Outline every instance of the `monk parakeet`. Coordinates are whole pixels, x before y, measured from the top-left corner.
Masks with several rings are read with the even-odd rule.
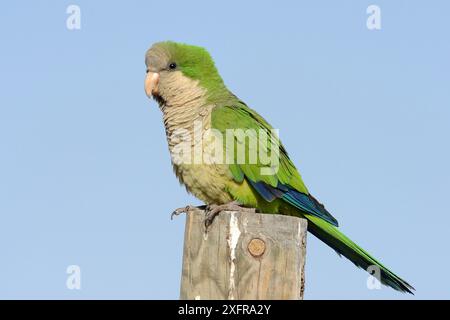
[[[200,47],[172,42],[161,42],[155,44],[147,51],[145,59],[147,74],[145,81],[145,93],[156,100],[162,112],[169,149],[175,174],[188,191],[207,204],[209,224],[214,215],[223,210],[233,210],[250,211],[255,207],[257,212],[290,215],[308,219],[308,231],[359,267],[365,270],[372,266],[378,267],[382,283],[399,291],[411,293],[414,288],[387,268],[338,230],[338,222],[319,201],[310,194],[299,173],[270,124],[261,116],[228,90],[219,74],[211,57],[207,51]],[[277,155],[271,162],[267,160],[267,155]],[[176,209],[176,214],[190,209],[188,208]],[[248,134],[243,138],[238,136],[238,132]],[[266,159],[260,159],[261,154],[266,155]],[[217,138],[221,133],[223,140]]]

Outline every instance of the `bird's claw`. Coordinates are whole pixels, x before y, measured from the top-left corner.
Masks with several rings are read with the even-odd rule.
[[[205,218],[204,222],[205,224],[205,228],[208,229],[211,225],[213,222],[215,218],[220,212],[225,211],[235,211],[240,212],[255,213],[257,209],[242,207],[238,202],[234,201],[229,203],[220,205],[213,204],[211,205],[207,205],[205,211]]]
[[[208,205],[205,210],[205,221],[204,219],[205,228],[208,229],[209,227],[213,222],[216,216],[222,211],[220,207],[219,209],[220,206],[216,205]]]
[[[183,213],[187,213],[195,208],[189,204],[188,206],[182,207],[174,210],[171,214],[171,220],[173,220],[174,216],[178,216],[182,214]]]

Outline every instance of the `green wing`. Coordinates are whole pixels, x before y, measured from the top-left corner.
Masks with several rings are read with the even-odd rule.
[[[305,212],[318,217],[336,226],[338,222],[315,198],[310,195],[299,173],[289,157],[285,149],[267,121],[240,101],[233,106],[223,106],[214,108],[212,112],[212,128],[219,130],[223,136],[227,138],[227,130],[243,130],[246,135],[244,139],[238,135],[234,135],[233,151],[225,147],[225,152],[232,155],[234,161],[229,161],[229,167],[235,181],[240,183],[245,179],[268,202],[280,199]],[[263,174],[263,169],[269,166],[259,156],[261,151],[270,157],[274,151],[278,156],[278,163],[271,174]],[[238,158],[239,148],[243,145],[245,152],[245,162]],[[252,155],[258,155],[255,161],[250,161]],[[261,132],[266,134],[266,139],[261,138]]]

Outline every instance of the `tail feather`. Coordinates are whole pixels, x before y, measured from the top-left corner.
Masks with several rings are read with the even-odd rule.
[[[370,266],[376,265],[380,268],[381,283],[399,291],[413,294],[412,290],[415,290],[410,284],[396,275],[370,255],[341,232],[334,226],[327,222],[317,217],[310,215],[305,215],[305,217],[308,221],[308,230],[319,239],[331,247],[339,254],[344,256],[357,266],[366,270]]]

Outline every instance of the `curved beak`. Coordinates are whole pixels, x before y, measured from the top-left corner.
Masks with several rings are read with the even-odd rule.
[[[149,98],[153,95],[158,94],[158,87],[159,77],[159,73],[152,72],[148,72],[146,77],[145,80],[145,91],[147,95]]]

